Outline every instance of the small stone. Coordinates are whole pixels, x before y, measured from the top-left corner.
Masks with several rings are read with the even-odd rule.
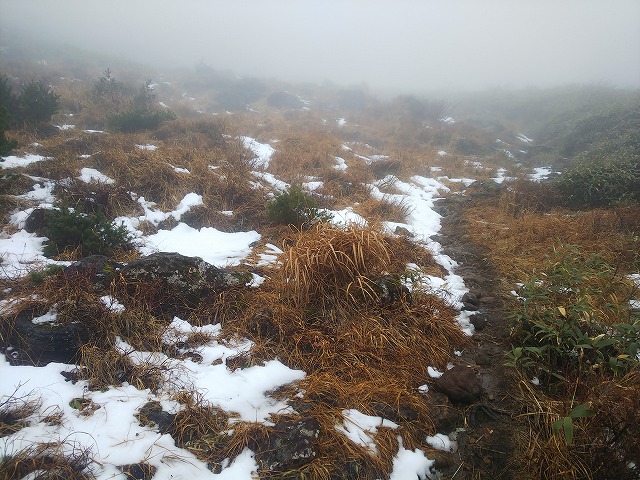
[[[475,360],[476,364],[484,367],[489,366],[492,364],[492,360],[490,356],[487,353],[483,352],[479,352],[476,356]]]
[[[486,316],[482,315],[474,315],[470,318],[470,322],[478,332],[482,330],[486,327],[487,321]]]
[[[401,226],[397,226],[394,233],[397,235],[399,235],[407,237],[412,237],[415,235],[406,228]]]
[[[478,297],[474,294],[470,292],[466,292],[463,296],[461,300],[463,303],[467,303],[473,305],[478,305],[479,301]]]
[[[482,385],[475,373],[471,368],[464,366],[455,366],[451,369],[446,371],[441,377],[434,380],[435,385],[438,390],[446,395],[454,403],[470,404],[476,401],[481,397],[482,389]]]

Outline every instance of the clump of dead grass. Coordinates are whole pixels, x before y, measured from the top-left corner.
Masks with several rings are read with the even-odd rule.
[[[77,370],[78,378],[88,380],[90,389],[97,390],[119,385],[126,382],[141,390],[146,389],[157,391],[164,386],[165,374],[169,367],[162,362],[149,360],[141,363],[136,363],[124,352],[112,348],[106,349],[86,344],[82,346]]]
[[[325,224],[320,224],[305,232],[301,232],[294,241],[295,243],[286,253],[286,259],[281,270],[281,284],[285,292],[289,293],[295,304],[307,304],[338,296],[354,300],[358,295],[370,298],[378,297],[374,285],[374,278],[383,275],[388,269],[390,262],[390,255],[382,235],[374,230],[352,226],[343,229]]]
[[[67,442],[49,442],[31,446],[10,454],[4,454],[0,459],[0,478],[13,479],[25,478],[31,474],[36,478],[49,479],[89,480],[96,477],[89,471],[89,467],[93,461],[91,449]]]
[[[277,147],[270,164],[270,171],[277,176],[290,183],[301,183],[309,176],[319,176],[328,169],[335,165],[335,156],[340,155],[342,151],[340,139],[326,132],[318,130],[307,132],[300,132],[293,136],[288,136],[277,143]]]
[[[406,223],[409,216],[412,212],[413,208],[405,199],[386,194],[379,199],[371,197],[354,207],[354,211],[364,217],[370,223],[378,223],[383,221],[387,221],[399,223]]]
[[[16,398],[15,394],[0,399],[0,438],[10,435],[20,430],[27,425],[26,419],[38,411],[41,405],[41,401],[29,395]]]

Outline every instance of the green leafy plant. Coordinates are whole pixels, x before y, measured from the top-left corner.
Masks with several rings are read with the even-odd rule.
[[[583,256],[577,247],[564,246],[557,261],[553,261],[537,276],[524,283],[519,292],[522,302],[512,315],[515,346],[509,351],[507,364],[519,368],[531,376],[541,376],[547,386],[557,382],[564,382],[594,373],[615,375],[627,373],[639,363],[638,356],[640,333],[640,315],[630,307],[629,300],[635,286],[618,273],[615,268],[596,255]]]
[[[132,237],[124,226],[117,226],[107,220],[101,213],[84,214],[73,211],[66,207],[60,209],[47,211],[45,233],[49,240],[44,249],[44,254],[49,257],[59,254],[66,250],[78,250],[79,256],[86,256],[94,254],[110,255],[116,249],[128,250],[132,248]]]
[[[588,402],[579,405],[572,409],[568,415],[555,421],[553,425],[553,431],[554,435],[559,435],[561,430],[563,431],[565,440],[568,446],[573,445],[574,420],[578,418],[590,417],[596,415],[595,411],[590,410],[590,405]]]
[[[577,166],[565,172],[555,183],[556,188],[569,206],[575,208],[590,208],[634,204],[640,203],[640,157],[629,156],[627,157],[588,162]]]
[[[317,201],[300,187],[293,184],[287,191],[276,195],[274,199],[267,204],[266,209],[267,217],[273,222],[279,224],[286,224],[300,227],[311,224],[318,221],[331,221],[332,215],[319,209]]]
[[[66,268],[60,265],[52,264],[47,266],[41,270],[31,271],[28,276],[30,281],[35,285],[40,285],[45,281],[47,277],[53,276],[60,272]]]

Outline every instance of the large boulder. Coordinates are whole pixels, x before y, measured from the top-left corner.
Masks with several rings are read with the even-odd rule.
[[[208,263],[199,257],[189,257],[176,253],[160,252],[133,261],[122,267],[120,273],[123,280],[132,290],[132,294],[141,291],[141,287],[148,286],[156,293],[156,298],[162,306],[170,308],[175,306],[190,308],[197,306],[203,299],[230,289],[243,287],[252,280],[252,275],[248,272],[233,271],[216,267]]]
[[[480,380],[471,368],[464,366],[455,366],[447,371],[439,378],[435,379],[435,385],[438,390],[446,395],[453,403],[470,404],[480,399],[482,392],[482,385]]]
[[[78,322],[62,323],[55,321],[38,322],[34,323],[34,318],[41,318],[31,310],[25,310],[16,317],[6,335],[6,340],[3,344],[8,359],[12,364],[42,366],[52,362],[73,364],[78,361],[80,349],[90,338],[90,333],[86,326]]]

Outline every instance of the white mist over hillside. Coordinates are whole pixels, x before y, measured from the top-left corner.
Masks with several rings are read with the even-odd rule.
[[[596,1],[592,0],[538,1],[470,0],[433,1],[331,0],[327,1],[257,0],[229,1],[190,0],[184,1],[117,0],[113,1],[45,0],[18,1],[0,0],[0,25],[3,37],[16,29],[45,40],[59,40],[84,48],[161,65],[192,65],[201,61],[218,69],[231,70],[241,75],[276,77],[288,81],[329,81],[341,84],[366,84],[372,87],[417,92],[438,89],[481,89],[494,86],[550,86],[569,83],[602,83],[625,87],[640,87],[640,3],[636,0]]]

